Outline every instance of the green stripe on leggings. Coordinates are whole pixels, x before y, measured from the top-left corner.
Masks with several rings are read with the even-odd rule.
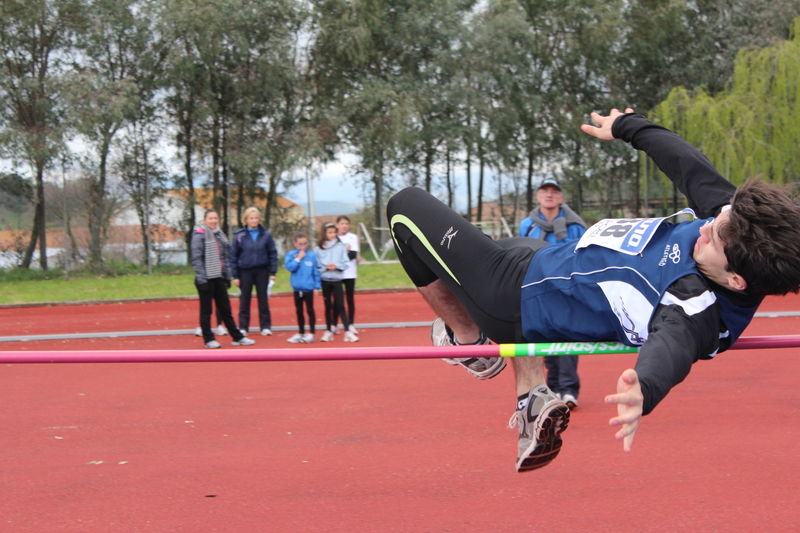
[[[440,264],[456,283],[461,284],[459,281],[434,249],[432,245],[427,239],[420,229],[407,217],[403,215],[396,215],[391,218],[390,224],[393,239],[397,244],[397,240],[394,234],[394,226],[397,224],[401,224],[407,227],[420,241],[436,260]]]

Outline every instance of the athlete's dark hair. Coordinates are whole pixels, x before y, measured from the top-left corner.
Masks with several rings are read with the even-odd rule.
[[[786,188],[755,178],[738,187],[733,197],[728,221],[719,230],[719,236],[724,243],[724,251],[728,261],[728,270],[742,276],[747,284],[746,292],[755,295],[782,295],[800,290],[800,201],[792,197]]]

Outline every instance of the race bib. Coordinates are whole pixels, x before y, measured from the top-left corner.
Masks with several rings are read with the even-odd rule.
[[[668,217],[633,219],[628,218],[620,219],[603,219],[589,228],[577,243],[575,250],[594,245],[600,246],[631,255],[637,255],[644,249],[655,233],[658,227],[666,220],[685,214],[690,214],[693,218],[697,217],[691,209],[687,208]]]

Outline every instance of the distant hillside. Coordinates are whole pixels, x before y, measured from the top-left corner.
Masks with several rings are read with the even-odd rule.
[[[363,207],[363,203],[357,202],[327,201],[315,201],[314,211],[315,216],[330,215],[338,215],[342,214],[349,215],[355,214]],[[308,212],[308,204],[300,203],[306,211],[306,215]]]

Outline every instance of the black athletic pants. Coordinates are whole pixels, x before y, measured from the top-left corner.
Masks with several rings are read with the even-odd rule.
[[[354,278],[348,278],[342,280],[344,291],[346,308],[348,320],[351,325],[354,324],[355,307],[354,298],[354,291],[356,279]],[[338,324],[339,318],[339,314],[334,307],[334,312],[333,325]]]
[[[314,290],[301,292],[299,291],[294,291],[294,299],[297,321],[300,334],[304,334],[305,326],[305,318],[303,308],[304,304],[308,313],[309,323],[309,330],[311,334],[315,334],[315,323],[316,319],[313,300]]]
[[[328,281],[322,280],[321,284],[324,304],[326,324],[326,329],[330,331],[335,324],[333,320],[334,309],[336,309],[341,317],[344,328],[346,332],[350,324],[347,318],[347,315],[344,309],[344,300],[341,280],[335,281]]]
[[[239,273],[240,291],[239,328],[245,331],[249,331],[250,321],[250,313],[252,290],[255,285],[258,306],[259,322],[259,329],[271,329],[271,315],[269,307],[267,293],[270,274],[266,268],[254,268],[250,269],[240,269]]]
[[[235,341],[241,340],[243,336],[237,328],[232,315],[227,282],[222,278],[214,278],[208,280],[204,291],[199,288],[195,282],[197,288],[200,302],[200,324],[203,335],[204,342],[209,342],[215,340],[215,336],[211,329],[211,317],[213,309],[213,304],[216,304],[217,313]]]
[[[465,307],[473,320],[483,333],[496,343],[527,342],[521,334],[520,291],[529,263],[536,250],[547,244],[542,240],[520,237],[494,241],[460,215],[421,188],[412,187],[400,191],[389,200],[387,207],[387,215],[399,260],[416,287],[425,287],[439,278]]]

